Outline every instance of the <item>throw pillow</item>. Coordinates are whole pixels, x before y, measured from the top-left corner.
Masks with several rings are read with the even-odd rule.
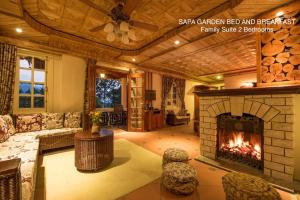
[[[42,119],[41,114],[33,114],[29,115],[17,115],[16,118],[16,131],[20,133],[21,132],[26,132],[37,131],[41,130],[42,126]]]
[[[5,142],[9,137],[10,136],[8,132],[8,128],[7,124],[3,118],[4,117],[0,117],[0,143]]]
[[[14,135],[16,132],[13,122],[13,120],[11,116],[9,115],[3,115],[2,117],[5,121],[7,123],[8,131],[9,135]]]
[[[64,114],[62,113],[43,113],[42,116],[42,128],[43,130],[48,129],[56,129],[63,128],[64,124]]]
[[[65,116],[64,127],[71,128],[80,128],[81,122],[81,112],[69,112],[65,114]]]

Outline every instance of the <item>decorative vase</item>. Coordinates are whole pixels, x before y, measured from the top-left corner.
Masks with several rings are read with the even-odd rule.
[[[100,128],[99,124],[93,123],[91,133],[94,134],[99,134]]]

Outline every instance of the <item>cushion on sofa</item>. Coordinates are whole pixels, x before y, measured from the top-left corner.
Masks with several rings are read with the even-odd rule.
[[[2,143],[6,141],[9,137],[10,136],[8,131],[8,127],[6,122],[1,116],[0,118],[0,143]]]
[[[64,127],[69,128],[80,128],[81,122],[81,113],[79,112],[69,112],[65,114],[65,116]]]
[[[62,113],[42,113],[42,128],[43,130],[50,129],[56,129],[63,128],[64,124],[64,114]]]
[[[29,115],[17,115],[16,118],[16,131],[20,133],[21,132],[26,132],[37,131],[41,130],[42,126],[42,119],[41,114],[33,114]]]
[[[10,135],[14,135],[16,132],[16,131],[14,126],[12,117],[9,115],[3,115],[2,117],[6,122],[8,127],[8,131]]]

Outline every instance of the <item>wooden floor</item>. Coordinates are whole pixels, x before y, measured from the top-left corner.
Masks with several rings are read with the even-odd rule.
[[[122,197],[120,200],[166,200],[175,199],[194,200],[198,199],[205,200],[225,200],[221,179],[227,172],[195,160],[191,159],[189,163],[197,170],[198,174],[199,185],[196,192],[189,196],[183,196],[173,195],[161,188],[160,183],[160,179],[158,179]],[[115,139],[124,138],[153,152],[162,155],[165,149],[172,147],[178,147],[184,149],[189,152],[190,157],[194,158],[198,156],[200,151],[199,148],[200,145],[199,138],[193,131],[191,126],[184,125],[182,126],[170,127],[162,129],[158,131],[148,132],[128,132],[120,130],[115,130]],[[297,196],[279,190],[279,192],[283,200],[298,200]]]

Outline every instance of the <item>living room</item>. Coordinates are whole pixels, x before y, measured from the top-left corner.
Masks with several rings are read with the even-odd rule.
[[[208,2],[201,0],[170,1],[164,0],[2,0],[0,6],[0,200],[47,200],[62,199],[66,200],[97,199],[215,199],[219,200],[248,199],[272,199],[294,200],[300,198],[300,142],[300,137],[297,133],[300,126],[300,1],[296,0],[216,0]]]

